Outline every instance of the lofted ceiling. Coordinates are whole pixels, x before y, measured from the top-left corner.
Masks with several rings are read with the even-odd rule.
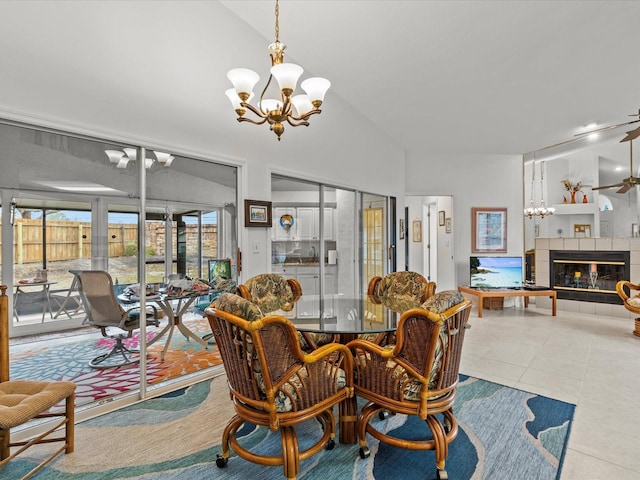
[[[588,123],[615,124],[628,120],[640,107],[640,64],[635,53],[640,42],[640,1],[560,1],[280,0],[280,40],[287,44],[286,59],[304,66],[306,76],[325,76],[333,82],[324,104],[322,121],[340,121],[330,115],[332,103],[342,100],[404,148],[410,161],[431,154],[521,154],[569,139]],[[4,57],[0,77],[0,112],[39,112],[60,117],[72,124],[90,123],[105,131],[126,131],[138,122],[150,126],[146,134],[152,136],[155,122],[166,122],[174,129],[189,127],[195,138],[211,129],[232,135],[251,126],[238,124],[223,91],[230,86],[225,72],[236,65],[252,68],[264,77],[270,65],[266,46],[274,40],[274,0],[90,2],[68,1],[45,2],[0,1],[0,40]]]

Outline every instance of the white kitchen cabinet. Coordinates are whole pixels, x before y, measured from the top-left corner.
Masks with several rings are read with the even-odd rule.
[[[297,303],[297,318],[303,319],[306,318],[319,318],[319,274],[317,271],[313,273],[309,272],[309,273],[302,272],[300,267],[296,278],[300,284],[302,291],[302,296]]]
[[[318,240],[319,230],[318,223],[318,208],[310,207],[297,207],[298,225],[298,238],[301,240]]]
[[[299,225],[297,210],[295,207],[276,207],[273,209],[272,230],[272,239],[277,241],[296,240],[297,238],[298,225]],[[293,218],[293,225],[288,229],[281,225],[281,217],[284,215],[291,215]]]
[[[319,212],[319,208],[315,207],[299,207],[297,210],[298,221],[299,219],[297,234],[299,240],[320,240]],[[324,224],[323,237],[324,240],[332,240],[334,235],[333,220],[333,208],[325,207],[323,220]]]

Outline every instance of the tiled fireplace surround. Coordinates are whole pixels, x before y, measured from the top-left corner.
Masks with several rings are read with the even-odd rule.
[[[535,244],[535,269],[537,282],[541,285],[547,285],[550,274],[549,250],[565,250],[574,251],[578,250],[593,251],[630,251],[630,281],[634,283],[640,283],[640,238],[537,238]],[[608,316],[632,319],[636,317],[620,305],[577,301],[573,300],[557,299],[557,310],[601,316]],[[535,297],[537,307],[551,309],[551,299],[544,297]]]

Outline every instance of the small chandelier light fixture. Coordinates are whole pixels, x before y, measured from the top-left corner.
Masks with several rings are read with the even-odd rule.
[[[137,148],[124,148],[123,151],[115,150],[105,150],[105,153],[108,157],[111,163],[115,164],[117,168],[125,169],[130,161],[136,161],[137,157]],[[169,167],[174,160],[174,156],[164,152],[154,151],[156,159],[150,158],[145,158],[145,169],[150,169],[153,164],[157,162],[165,167]]]
[[[317,77],[307,79],[301,83],[301,87],[306,93],[293,96],[297,82],[303,72],[303,68],[298,65],[290,63],[284,63],[284,51],[287,46],[279,41],[279,4],[276,0],[275,13],[275,42],[268,46],[272,64],[269,77],[256,106],[248,103],[254,97],[253,89],[260,79],[259,75],[250,69],[242,68],[234,68],[227,73],[227,77],[232,83],[234,87],[225,91],[233,106],[238,116],[238,122],[248,122],[258,125],[267,123],[280,142],[285,122],[294,127],[309,125],[308,119],[312,115],[321,113],[321,107],[325,95],[331,84],[328,79]],[[280,99],[264,98],[273,77],[277,82],[280,89]],[[244,117],[247,110],[251,111],[258,119]]]
[[[531,195],[529,206],[524,209],[524,216],[530,219],[537,216],[541,218],[555,214],[555,207],[546,207],[544,199],[544,159],[540,163],[541,191],[541,199],[539,207],[535,207],[534,197],[535,179],[535,153],[532,163]]]
[[[552,215],[556,212],[554,207],[546,207],[544,200],[544,159],[540,163],[541,188],[541,197],[540,206],[536,210],[536,214],[542,218],[548,215]]]

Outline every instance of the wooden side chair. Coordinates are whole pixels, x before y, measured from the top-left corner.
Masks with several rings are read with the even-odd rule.
[[[445,463],[448,453],[448,445],[457,437],[458,427],[453,411],[453,406],[458,379],[461,350],[472,303],[455,290],[436,293],[422,307],[405,311],[399,321],[395,344],[383,347],[367,340],[357,339],[347,343],[354,355],[355,387],[356,395],[367,401],[359,414],[357,426],[361,458],[369,457],[370,452],[367,446],[367,433],[380,441],[396,447],[417,450],[435,450],[437,478],[442,480],[447,478]],[[376,414],[382,419],[386,412],[417,416],[426,422],[425,436],[418,439],[401,439],[377,429],[371,421]]]
[[[633,333],[633,335],[640,337],[640,284],[634,284],[629,281],[622,280],[616,283],[616,290],[619,296],[623,300],[623,304],[626,309],[636,315],[639,315],[635,319],[635,327]]]
[[[2,467],[34,444],[62,442],[61,446],[24,476],[23,479],[28,479],[61,453],[72,453],[74,449],[74,417],[75,383],[68,381],[43,381],[9,380],[8,299],[6,292],[7,287],[2,285],[0,297],[0,477]],[[52,426],[47,425],[45,432],[29,440],[11,442],[11,429],[35,419],[49,419],[58,418]],[[64,401],[64,408],[61,412],[55,405]],[[56,432],[64,426],[64,436]],[[18,448],[12,453],[11,448]]]
[[[292,323],[284,317],[277,315],[263,316],[258,306],[237,295],[225,293],[219,297],[214,307],[205,310],[222,358],[232,399],[236,413],[230,420],[224,430],[222,440],[222,452],[215,461],[219,468],[226,467],[231,448],[239,457],[254,463],[271,466],[282,465],[286,479],[295,479],[299,471],[300,461],[308,459],[323,449],[332,449],[335,444],[335,423],[332,408],[353,395],[353,359],[348,348],[340,344],[328,344],[306,355],[301,349],[298,333]],[[281,434],[282,452],[280,456],[270,456],[256,453],[241,445],[235,435],[244,422],[266,427]],[[314,418],[320,422],[322,430],[316,442],[300,452],[295,426]]]

